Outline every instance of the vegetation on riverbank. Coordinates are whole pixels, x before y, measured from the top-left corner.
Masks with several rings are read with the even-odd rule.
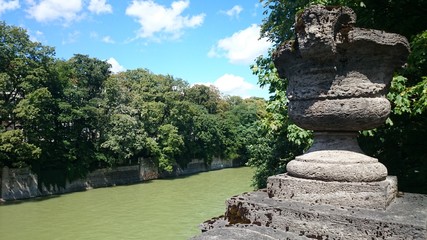
[[[311,142],[311,133],[294,125],[287,116],[286,79],[279,79],[271,59],[272,50],[268,55],[259,57],[251,68],[259,78],[259,84],[270,89],[271,97],[269,101],[257,98],[244,99],[234,96],[224,96],[215,88],[202,85],[191,86],[183,80],[172,76],[156,75],[145,69],[137,69],[111,75],[108,62],[78,54],[67,60],[57,59],[53,48],[31,41],[25,30],[0,22],[0,120],[2,124],[0,131],[0,166],[20,167],[29,165],[41,176],[52,175],[42,173],[57,172],[61,179],[51,179],[56,182],[77,178],[96,168],[132,164],[143,158],[153,159],[161,171],[170,171],[175,163],[184,166],[190,159],[199,158],[208,163],[215,156],[247,163],[256,168],[254,183],[259,188],[265,187],[267,176],[285,172],[286,163],[307,149]],[[261,26],[261,35],[268,38],[277,46],[293,37],[292,28],[295,14],[309,4],[345,5],[353,8],[358,16],[357,26],[378,29],[401,34],[408,38],[412,49],[407,66],[395,74],[387,96],[392,104],[392,113],[384,126],[360,133],[359,142],[366,153],[377,158],[387,166],[390,175],[398,176],[400,190],[427,193],[427,153],[424,149],[427,145],[427,33],[426,0],[407,1],[383,0],[300,0],[296,1],[260,0],[264,4],[266,17]]]
[[[193,159],[203,159],[207,164],[216,156],[243,163],[249,158],[248,147],[257,139],[256,128],[258,120],[265,115],[266,100],[258,98],[243,99],[236,96],[224,96],[214,87],[199,85],[190,86],[187,82],[169,75],[157,75],[145,69],[139,69],[113,74],[109,71],[110,65],[105,61],[78,54],[67,60],[57,59],[53,48],[31,41],[24,29],[0,22],[0,123],[0,166],[19,167],[30,166],[40,177],[41,182],[49,183],[64,184],[66,179],[71,180],[85,176],[90,171],[100,168],[136,164],[141,158],[150,159],[158,166],[160,171],[171,171],[175,163],[183,167]]]
[[[403,191],[427,193],[427,153],[425,149],[427,144],[427,72],[427,16],[424,12],[427,8],[427,1],[423,0],[410,1],[380,0],[303,0],[293,1],[271,0],[260,0],[264,4],[266,16],[261,26],[261,35],[271,40],[274,44],[272,51],[266,56],[260,56],[252,67],[253,73],[259,76],[259,85],[269,87],[272,96],[267,106],[267,115],[262,121],[265,130],[258,145],[253,147],[258,149],[257,155],[253,155],[249,163],[257,168],[254,181],[258,187],[265,187],[267,177],[285,171],[286,163],[307,149],[311,142],[311,133],[301,129],[293,124],[287,116],[286,94],[287,80],[278,78],[274,65],[271,58],[275,47],[288,40],[294,38],[292,30],[296,14],[309,4],[342,5],[351,7],[357,14],[357,26],[383,30],[404,35],[410,42],[412,52],[409,57],[407,66],[396,73],[391,85],[390,92],[387,96],[392,104],[392,113],[384,126],[371,130],[362,132],[359,141],[362,148],[367,154],[376,157],[387,166],[390,175],[396,175],[399,180],[399,188]]]

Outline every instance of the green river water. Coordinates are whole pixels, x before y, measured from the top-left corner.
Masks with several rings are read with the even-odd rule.
[[[148,240],[173,239],[187,239],[192,236],[199,234],[198,224],[210,218],[223,214],[225,210],[225,200],[233,195],[252,190],[250,184],[253,170],[249,168],[234,168],[202,173],[174,179],[156,180],[134,185],[103,188],[40,199],[24,201],[14,204],[0,205],[0,240],[35,240],[42,239],[69,240],[86,239],[91,240],[144,239]]]

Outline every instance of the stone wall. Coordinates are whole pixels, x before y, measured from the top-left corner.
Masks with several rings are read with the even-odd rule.
[[[66,182],[65,187],[51,186],[42,185],[40,190],[38,184],[38,176],[27,168],[21,169],[15,169],[3,168],[0,180],[1,193],[0,198],[6,201],[30,198],[55,194],[60,194],[85,190],[93,188],[106,187],[110,186],[131,184],[159,178],[158,169],[155,163],[149,159],[141,159],[140,165],[119,167],[112,169],[99,169],[89,173],[85,179],[80,179]],[[212,170],[234,167],[233,161],[214,158],[210,165],[206,165],[203,160],[193,160],[183,169],[177,166],[173,173],[167,176],[175,176],[192,174]]]
[[[140,165],[120,167],[112,169],[99,169],[93,172],[89,173],[86,179],[79,179],[71,182],[67,181],[64,187],[52,186],[54,185],[47,186],[43,185],[39,190],[38,183],[38,178],[36,174],[32,172],[27,168],[21,169],[11,169],[4,167],[2,171],[1,188],[1,194],[0,198],[6,201],[30,198],[55,194],[59,194],[78,191],[83,191],[91,188],[95,188],[136,183],[146,180],[154,179],[158,177],[157,170],[154,166],[147,164],[142,164]]]
[[[209,170],[216,170],[220,169],[227,168],[235,167],[235,165],[233,161],[231,160],[227,160],[219,158],[214,158],[210,166]]]
[[[157,165],[150,159],[144,159],[142,158],[140,162],[139,171],[141,180],[145,181],[159,178],[158,169]]]
[[[47,186],[43,185],[39,196],[67,193],[71,192],[82,191],[93,188],[107,187],[110,186],[131,184],[140,182],[144,180],[140,173],[140,166],[135,165],[133,166],[127,166],[119,167],[112,169],[99,169],[89,173],[85,179],[79,179],[72,181],[67,181],[64,187],[52,186]],[[148,172],[151,170],[147,169],[146,171]]]
[[[203,160],[194,159],[189,163],[187,164],[186,168],[177,167],[176,171],[176,175],[185,175],[192,174],[200,172],[208,171],[208,169],[206,165]]]
[[[28,198],[40,196],[40,193],[38,190],[37,175],[31,172],[28,168],[18,169],[10,169],[7,167],[2,168],[1,193],[1,197],[5,200],[11,200]]]
[[[194,159],[189,163],[187,164],[186,168],[183,168],[177,167],[172,175],[176,175],[177,176],[181,175],[185,175],[208,171],[212,170],[216,170],[226,168],[236,167],[233,161],[231,160],[226,160],[219,158],[213,158],[211,164],[205,164],[203,160],[195,159]]]

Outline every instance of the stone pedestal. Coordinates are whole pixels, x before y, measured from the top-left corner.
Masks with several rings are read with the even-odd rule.
[[[327,204],[344,207],[353,207],[385,210],[397,194],[397,177],[388,176],[384,181],[370,182],[340,182],[334,181],[330,182],[292,177],[286,174],[269,177],[267,191],[269,197],[279,200],[292,200],[315,204]]]
[[[287,164],[287,175],[270,177],[268,190],[271,197],[279,199],[291,199],[310,203],[325,204],[347,207],[351,206],[374,209],[384,209],[393,201],[397,191],[396,178],[389,177],[385,166],[376,159],[364,154],[358,145],[357,140],[358,131],[372,129],[382,125],[389,115],[391,106],[386,97],[394,71],[404,63],[409,53],[409,45],[405,37],[395,34],[382,31],[355,27],[356,15],[349,7],[339,7],[311,6],[297,16],[295,30],[296,40],[288,41],[277,48],[273,57],[275,65],[281,78],[286,78],[289,83],[286,93],[289,100],[288,114],[295,124],[305,129],[314,131],[314,144],[305,154],[298,156]]]
[[[226,202],[227,210],[224,216],[202,223],[201,228],[204,233],[192,239],[197,240],[219,239],[223,240],[235,239],[338,239],[347,240],[400,239],[405,240],[414,239],[423,240],[427,239],[427,196],[423,195],[406,193],[393,201],[386,210],[355,208],[357,207],[342,207],[325,204],[316,204],[300,201],[278,199],[269,197],[267,191],[258,191],[233,197]]]
[[[395,68],[400,67],[405,61],[409,53],[409,44],[403,36],[376,30],[355,28],[356,14],[348,7],[311,6],[299,14],[296,20],[295,29],[296,40],[286,42],[277,48],[273,56],[274,62],[280,77],[288,79],[287,97],[289,101],[288,114],[295,124],[305,129],[314,131],[314,144],[305,154],[298,156],[287,164],[287,174],[273,176],[268,179],[268,185],[266,190],[236,196],[227,201],[227,210],[224,216],[207,222],[202,225],[202,230],[208,232],[194,239],[383,239],[427,239],[427,196],[410,194],[397,198],[397,178],[388,176],[386,167],[375,158],[365,155],[359,147],[356,139],[358,131],[376,128],[384,123],[390,112],[391,106],[386,97]],[[242,238],[230,233],[243,233]]]
[[[331,181],[350,182],[367,182],[382,181],[386,179],[387,175],[387,168],[375,158],[365,155],[357,143],[357,137],[358,133],[354,132],[314,132],[314,143],[305,154],[298,156],[286,165],[287,171],[291,176],[307,179],[321,180],[329,182]]]

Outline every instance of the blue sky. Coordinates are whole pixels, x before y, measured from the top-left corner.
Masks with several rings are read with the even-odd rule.
[[[112,70],[116,72],[128,69],[145,68],[157,74],[169,74],[185,80],[191,84],[213,84],[224,94],[246,97],[253,96],[268,98],[268,89],[259,89],[256,76],[252,75],[249,66],[258,55],[266,53],[271,44],[264,39],[259,40],[259,25],[264,17],[262,13],[264,10],[258,0],[105,0],[0,0],[0,19],[8,24],[25,28],[33,41],[38,41],[45,45],[55,47],[57,58],[69,59],[74,54],[84,54],[103,60],[108,60],[113,66]]]

